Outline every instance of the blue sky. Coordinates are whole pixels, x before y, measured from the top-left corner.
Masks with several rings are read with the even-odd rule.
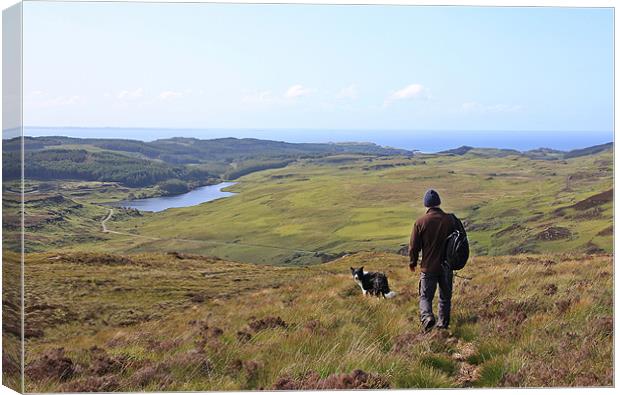
[[[24,9],[24,121],[25,125],[54,126],[201,128],[243,128],[505,130],[609,131],[613,130],[613,11],[609,9],[271,5],[26,2]]]

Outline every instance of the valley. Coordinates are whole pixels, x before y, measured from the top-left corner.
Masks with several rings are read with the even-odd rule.
[[[154,213],[121,208],[107,221],[108,229],[136,237],[101,232],[98,224],[108,213],[107,203],[163,195],[159,185],[133,187],[112,181],[46,180],[27,179],[26,210],[26,251],[42,251],[52,248],[127,253],[176,250],[213,256],[250,263],[301,265],[324,262],[342,255],[359,251],[397,252],[406,244],[413,220],[423,213],[421,197],[427,188],[436,188],[442,197],[444,210],[456,213],[465,222],[474,253],[478,255],[504,255],[520,253],[574,252],[611,252],[613,152],[609,145],[563,154],[548,150],[520,152],[507,150],[462,148],[437,154],[396,155],[360,153],[330,153],[312,157],[300,156],[284,167],[253,172],[235,179],[235,184],[222,189],[235,194],[223,199]],[[19,195],[12,193],[9,180],[5,185],[5,205],[10,212]],[[9,217],[7,235],[10,239],[13,221]]]
[[[167,163],[164,155],[142,149],[179,149],[179,141],[151,145],[129,144],[134,152],[120,151],[108,142],[74,141],[40,142],[35,151],[86,150],[87,156],[69,154],[71,165],[59,163],[54,177],[26,178],[24,188],[26,389],[30,392],[278,389],[569,386],[612,385],[613,287],[613,147],[608,145],[570,152],[539,150],[524,152],[466,147],[435,154],[414,153],[368,145],[304,147],[287,147],[286,157],[268,156],[262,142],[258,151],[247,148],[243,160],[197,159],[190,156],[182,165]],[[440,193],[444,210],[456,213],[466,225],[473,255],[462,275],[473,280],[455,279],[454,320],[450,330],[420,334],[417,318],[417,274],[409,273],[403,252],[414,220],[424,212],[421,199],[425,190],[432,187]],[[217,200],[154,212],[110,206],[117,201],[168,195],[161,180],[138,185],[82,171],[89,168],[95,152],[126,157],[107,169],[114,175],[134,159],[151,169],[171,169],[173,178],[195,166],[208,171],[185,185],[189,188],[233,180],[223,191],[235,193]],[[4,271],[4,279],[17,278],[21,221],[19,183],[9,176],[3,184]],[[15,381],[18,326],[17,281],[4,283],[5,339],[4,380]],[[350,276],[350,265],[385,272],[398,295],[394,300],[364,299]],[[233,163],[251,163],[253,171],[232,178]],[[78,169],[84,180],[65,172],[67,168]]]

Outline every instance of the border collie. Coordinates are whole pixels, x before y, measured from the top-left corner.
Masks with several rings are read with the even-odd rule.
[[[371,296],[382,296],[385,298],[393,298],[397,294],[390,290],[387,277],[384,273],[374,272],[365,272],[363,267],[356,269],[351,266],[351,272],[354,280],[361,288],[364,296],[370,295]]]

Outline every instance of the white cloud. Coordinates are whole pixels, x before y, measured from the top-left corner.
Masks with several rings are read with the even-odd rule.
[[[126,101],[139,99],[143,97],[144,96],[144,92],[142,88],[136,88],[138,89],[130,90],[124,90],[120,92],[117,96],[118,99]]]
[[[415,83],[406,86],[401,89],[394,91],[385,99],[384,106],[386,106],[396,101],[418,99],[425,99],[428,97],[426,88],[420,84]]]
[[[506,113],[517,112],[523,110],[521,105],[494,104],[491,105],[479,103],[479,102],[472,101],[470,102],[466,102],[462,104],[462,111],[469,113]]]
[[[67,106],[78,104],[84,101],[83,97],[78,95],[60,96],[52,97],[45,92],[37,90],[39,91],[33,91],[29,93],[24,95],[24,101],[27,106],[38,108],[49,108]]]
[[[71,96],[61,96],[51,99],[46,102],[49,106],[63,106],[76,104],[80,103],[83,99],[79,96],[75,95]]]
[[[306,96],[314,92],[316,90],[307,88],[302,85],[298,84],[297,84],[288,88],[288,90],[284,93],[284,97],[287,99],[295,99],[297,98]]]
[[[242,102],[247,103],[265,103],[270,102],[273,100],[273,96],[271,92],[271,91],[266,90],[245,95],[242,99]]]
[[[35,99],[39,98],[44,97],[46,96],[45,92],[44,92],[40,90],[36,90],[26,94],[25,97],[25,99]]]
[[[353,100],[358,98],[358,90],[356,84],[352,84],[342,89],[337,93],[336,98],[339,99],[349,99]]]
[[[260,104],[283,105],[289,105],[294,103],[298,99],[312,94],[316,92],[316,89],[308,88],[300,84],[291,85],[282,95],[275,94],[270,90],[257,91],[255,92],[245,94],[241,99],[242,103]]]
[[[184,96],[184,92],[172,91],[163,91],[158,95],[158,99],[163,100],[171,100],[180,98]],[[191,93],[191,90],[187,91],[185,92]]]

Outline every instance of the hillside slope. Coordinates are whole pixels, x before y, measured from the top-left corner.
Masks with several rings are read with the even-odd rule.
[[[181,180],[195,184],[213,183],[216,178],[231,179],[260,170],[283,167],[299,158],[318,157],[343,153],[353,153],[375,155],[411,155],[410,151],[385,147],[370,143],[290,143],[270,140],[226,138],[204,140],[178,137],[147,142],[135,140],[113,139],[82,139],[57,136],[47,137],[27,137],[23,139],[25,154],[25,178],[40,180],[74,180],[119,182],[126,186],[135,187],[151,186],[166,180]],[[20,161],[22,138],[14,138],[3,141],[3,176],[5,180],[17,179],[21,176]]]
[[[364,250],[396,251],[407,242],[413,221],[425,212],[421,200],[426,189],[433,188],[439,192],[444,210],[456,213],[466,224],[475,255],[507,255],[519,253],[578,252],[612,252],[613,236],[613,158],[611,150],[593,155],[562,161],[534,160],[520,156],[482,157],[475,152],[459,156],[432,155],[409,157],[373,157],[365,155],[337,155],[300,161],[281,169],[257,172],[240,178],[238,184],[226,189],[238,195],[196,206],[174,209],[124,220],[112,220],[109,228],[148,237],[141,239],[115,238],[103,243],[84,246],[104,251],[135,252],[171,249],[223,257],[237,261],[272,264],[303,264],[320,262],[323,257]]]
[[[135,188],[124,186],[121,182],[87,181],[61,179],[44,181],[28,179],[26,209],[28,251],[72,248],[76,250],[127,253],[176,250],[253,263],[296,265],[323,262],[346,253],[369,250],[396,252],[405,244],[413,222],[424,211],[420,200],[427,187],[439,190],[445,211],[456,213],[466,225],[473,250],[477,255],[506,255],[520,253],[578,252],[583,253],[611,252],[613,237],[613,151],[608,145],[580,157],[571,159],[539,160],[512,151],[470,148],[459,154],[382,155],[343,153],[298,159],[250,160],[226,163],[226,171],[239,175],[252,171],[226,190],[238,193],[232,197],[194,206],[151,213],[116,210],[108,228],[127,235],[101,233],[98,223],[108,212],[106,203],[154,196],[188,189],[206,182],[203,164],[176,166],[144,157],[129,156],[106,167],[97,166],[96,156],[111,152],[85,144],[61,146],[87,154],[73,157],[88,159],[76,166],[104,172],[121,170],[116,179],[133,179],[131,168],[153,182],[162,177],[156,184]],[[5,210],[16,210],[19,184],[6,181],[3,186],[6,195]],[[8,221],[4,228],[7,238],[20,239],[13,221]],[[52,145],[34,151],[44,156],[57,157]],[[157,174],[141,173],[143,161],[158,163],[151,170]],[[60,159],[56,164],[60,171],[75,169]],[[548,150],[538,150],[537,155],[556,155]],[[247,149],[263,143],[247,142]],[[188,143],[185,139],[174,139],[175,144]]]
[[[417,275],[408,271],[405,257],[384,253],[360,253],[310,267],[287,268],[234,263],[206,257],[174,253],[129,255],[66,253],[62,254],[28,254],[26,278],[26,325],[38,330],[30,334],[26,347],[27,392],[67,391],[216,390],[253,389],[371,388],[538,386],[608,386],[612,384],[613,314],[612,256],[608,255],[522,255],[510,257],[473,257],[461,275],[474,277],[471,281],[456,278],[451,330],[420,334],[417,316]],[[349,266],[385,271],[398,297],[390,300],[365,298],[350,277]]]

